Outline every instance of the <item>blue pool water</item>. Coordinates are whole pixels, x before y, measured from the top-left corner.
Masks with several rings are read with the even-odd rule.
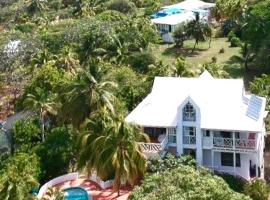
[[[69,188],[65,190],[64,189],[65,195],[65,200],[91,200],[93,199],[89,196],[88,198],[88,194],[87,191],[82,188],[76,187],[72,187],[74,188]]]
[[[165,9],[158,12],[150,16],[153,18],[158,18],[168,16],[168,15],[179,14],[183,12],[183,10],[178,8],[167,8],[169,9]]]

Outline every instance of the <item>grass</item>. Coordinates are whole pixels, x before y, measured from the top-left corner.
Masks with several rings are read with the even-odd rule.
[[[227,40],[227,38],[213,38],[209,49],[209,41],[199,43],[194,52],[192,51],[194,44],[194,40],[189,40],[185,41],[183,49],[177,48],[172,44],[163,44],[157,45],[150,47],[154,55],[166,65],[170,65],[174,63],[177,57],[182,56],[186,57],[187,62],[191,65],[193,69],[200,69],[200,64],[211,61],[212,56],[217,58],[217,63],[224,67],[224,70],[228,72],[232,78],[242,78],[244,75],[244,70],[240,63],[236,59],[240,54],[240,48],[238,47],[234,48],[230,47],[230,43]],[[221,48],[224,48],[224,53],[219,53]]]

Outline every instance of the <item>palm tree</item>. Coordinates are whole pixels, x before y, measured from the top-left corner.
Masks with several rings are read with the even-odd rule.
[[[60,106],[60,105],[57,100],[57,95],[52,93],[49,91],[45,91],[40,88],[36,88],[33,94],[27,94],[26,98],[24,101],[25,108],[33,111],[39,114],[40,125],[42,137],[42,140],[44,143],[45,139],[45,119],[48,114],[56,115],[57,114],[57,110]]]
[[[148,136],[144,133],[140,132],[138,128],[126,123],[123,116],[118,117],[114,117],[111,124],[107,117],[106,124],[98,133],[86,133],[81,138],[81,150],[78,165],[80,169],[86,168],[89,174],[96,170],[97,175],[106,180],[111,177],[114,177],[114,188],[120,196],[120,191],[121,183],[129,183],[133,186],[145,172],[146,168],[146,157],[142,152],[138,143],[139,142],[148,142],[149,140]]]
[[[192,52],[195,50],[196,46],[197,44],[198,46],[199,41],[205,41],[206,36],[207,37],[210,39],[209,46],[210,46],[211,41],[212,33],[211,29],[208,24],[201,21],[199,13],[195,12],[195,20],[192,21],[187,24],[187,31],[186,31],[188,36],[192,36],[195,40],[195,43]]]
[[[114,110],[112,102],[114,100],[114,96],[107,90],[111,88],[116,87],[116,83],[109,81],[103,81],[102,78],[103,73],[97,63],[91,63],[86,69],[79,73],[75,80],[69,85],[68,85],[66,89],[64,106],[65,110],[62,110],[62,116],[65,121],[70,121],[74,125],[78,127],[80,125],[93,113],[98,110],[102,107],[107,107],[114,114]]]

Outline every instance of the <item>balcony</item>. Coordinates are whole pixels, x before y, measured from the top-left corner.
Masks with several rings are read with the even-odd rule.
[[[159,154],[159,153],[165,149],[168,143],[168,136],[167,134],[163,134],[158,137],[158,142],[145,143],[141,142],[139,144],[144,154],[148,157],[155,156]]]
[[[195,145],[196,143],[196,136],[188,136],[184,135],[183,138],[183,144],[191,145]]]
[[[254,139],[236,139],[230,138],[214,137],[213,140],[213,147],[219,148],[230,149],[238,149],[251,150],[255,150],[256,146],[256,140]]]

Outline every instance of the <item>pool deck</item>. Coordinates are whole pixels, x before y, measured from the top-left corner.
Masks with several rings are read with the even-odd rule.
[[[127,188],[122,188],[120,191],[120,196],[117,196],[117,192],[114,192],[112,188],[104,189],[102,189],[99,185],[92,181],[83,179],[79,179],[75,181],[68,181],[60,184],[54,187],[56,187],[62,189],[64,189],[72,187],[79,187],[83,188],[92,196],[92,200],[127,200],[130,192],[131,190],[131,188],[125,187]]]

